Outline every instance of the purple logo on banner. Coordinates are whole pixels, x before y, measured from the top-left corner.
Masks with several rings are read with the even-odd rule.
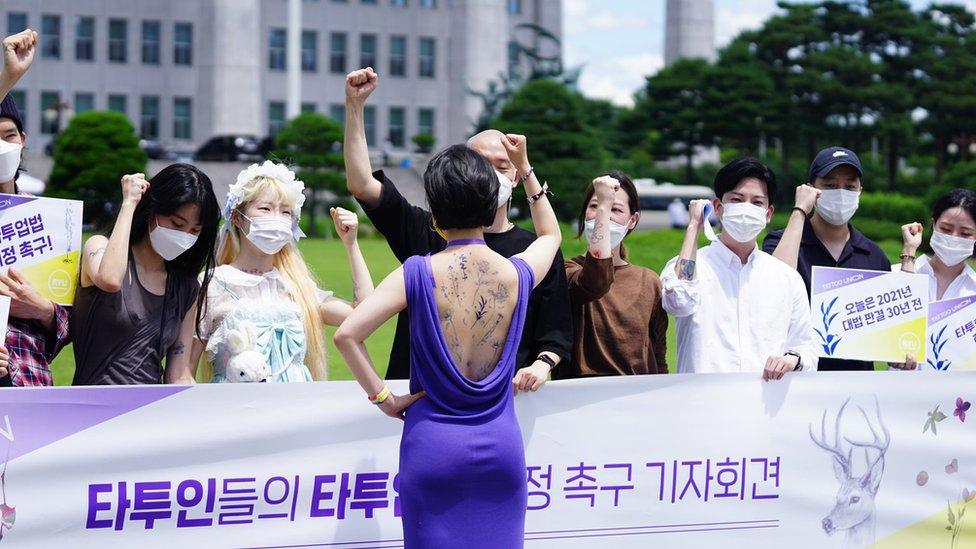
[[[845,269],[838,268],[813,266],[811,290],[812,296],[841,288],[877,277],[886,275],[891,273],[888,271],[876,271]]]

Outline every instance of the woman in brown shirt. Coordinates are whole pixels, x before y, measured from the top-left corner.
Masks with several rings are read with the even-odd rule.
[[[666,352],[667,315],[661,305],[662,284],[657,274],[649,269],[627,263],[623,240],[636,226],[640,216],[638,195],[633,181],[622,172],[612,172],[594,180],[588,187],[579,220],[579,235],[585,235],[588,242],[588,252],[565,262],[574,322],[574,352],[571,362],[553,370],[553,379],[565,379],[596,375],[623,375],[667,373]]]

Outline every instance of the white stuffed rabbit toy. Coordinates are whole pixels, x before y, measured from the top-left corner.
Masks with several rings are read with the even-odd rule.
[[[227,345],[230,352],[230,358],[227,363],[225,377],[228,382],[268,382],[271,375],[270,368],[264,356],[255,349],[256,339],[254,327],[249,323],[243,322],[237,327],[229,331],[227,338]]]

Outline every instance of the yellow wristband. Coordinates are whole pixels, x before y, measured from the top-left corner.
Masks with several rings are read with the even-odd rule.
[[[369,398],[370,402],[375,405],[381,404],[386,400],[387,400],[392,393],[388,386],[384,386],[384,387],[378,394],[374,396]]]

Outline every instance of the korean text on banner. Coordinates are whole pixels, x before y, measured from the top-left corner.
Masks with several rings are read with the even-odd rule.
[[[813,266],[811,289],[811,310],[812,322],[818,339],[820,356],[825,357],[873,361],[904,362],[910,353],[920,364],[926,360],[926,320],[928,308],[928,278],[923,275],[897,272],[848,269]]]
[[[56,303],[68,305],[73,303],[79,273],[83,205],[81,201],[17,195],[0,194],[0,266],[4,269],[15,268],[35,287],[42,296]]]

